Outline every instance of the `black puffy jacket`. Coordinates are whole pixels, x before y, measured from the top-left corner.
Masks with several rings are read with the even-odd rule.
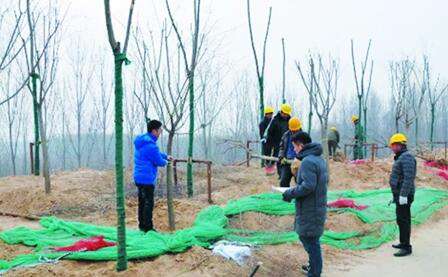
[[[416,165],[416,160],[412,154],[406,149],[396,154],[394,163],[390,177],[390,181],[389,181],[391,189],[395,197],[400,196],[406,197],[415,193],[415,189]]]
[[[259,125],[259,129],[260,139],[261,139],[265,138],[266,134],[266,129],[268,128],[269,124],[270,123],[272,118],[264,117],[262,121],[261,121]]]
[[[290,116],[289,116],[285,118],[282,117],[280,112],[278,112],[274,117],[267,131],[267,141],[275,146],[279,146],[282,138],[283,134],[288,131],[288,123],[290,119]]]

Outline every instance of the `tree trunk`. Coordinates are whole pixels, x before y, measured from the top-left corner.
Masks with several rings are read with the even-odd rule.
[[[13,174],[15,177],[17,173],[16,170],[16,152],[17,148],[18,147],[14,147],[13,137],[12,130],[13,124],[13,120],[11,117],[11,105],[10,101],[7,102],[8,120],[8,132],[9,144],[11,161],[13,169]],[[17,142],[16,141],[16,146],[17,146]]]
[[[117,222],[117,243],[118,241],[117,250],[117,270],[121,271],[127,269],[126,243],[125,200],[124,192],[123,163],[123,94],[122,71],[122,67],[125,57],[117,51],[118,52],[114,52],[115,76],[115,137],[115,160],[116,194]]]
[[[364,139],[363,143],[367,143],[367,108],[364,108],[363,111],[363,115],[364,127],[363,131],[364,129]],[[367,149],[368,148],[364,147],[364,157],[367,157]]]
[[[399,133],[399,118],[395,118],[395,123],[396,133]]]
[[[62,115],[62,151],[62,167],[64,171],[66,168],[66,138],[65,131],[66,133],[65,118],[65,112],[63,112]]]
[[[259,91],[259,104],[260,120],[263,120],[264,116],[264,82],[263,77],[259,77],[258,79]]]
[[[435,104],[431,103],[431,117],[430,134],[430,139],[431,151],[433,150],[434,146],[434,135],[435,117]]]
[[[282,38],[282,52],[283,56],[282,71],[282,103],[286,103],[285,89],[286,75],[286,58],[285,47],[284,38]]]
[[[328,119],[323,119],[323,121],[321,125],[321,138],[324,155],[326,162],[328,174],[328,184],[330,180],[330,171],[329,152],[327,135],[328,133]]]
[[[78,168],[81,168],[81,132],[81,117],[80,112],[77,117],[77,158]]]
[[[103,126],[102,135],[102,144],[103,160],[103,167],[106,168],[107,161],[106,144],[106,136],[107,136],[106,132],[106,128],[107,127]],[[132,150],[132,147],[131,148]]]
[[[206,102],[206,98],[205,93],[202,97],[203,115],[203,125],[201,126],[202,130],[203,142],[204,153],[204,157],[207,161],[208,160],[209,152],[208,154],[207,136],[207,132],[205,123],[207,122],[207,115]]]
[[[34,175],[39,177],[40,173],[40,155],[39,146],[40,142],[39,135],[39,123],[38,112],[37,91],[37,74],[33,73],[31,74],[32,86],[33,110],[34,122]]]
[[[172,163],[170,160],[167,165],[166,171],[167,193],[168,218],[169,226],[171,231],[175,230],[175,215],[173,201],[173,168]],[[167,146],[167,153],[168,155],[172,155],[172,151],[174,135],[175,135],[173,131],[169,132]]]
[[[419,117],[417,116],[415,120],[415,143],[416,147],[418,147],[419,143],[418,144],[419,140]]]
[[[189,71],[188,77],[189,101],[189,138],[188,149],[187,172],[187,191],[188,197],[193,197],[193,164],[192,160],[193,158],[194,136],[194,121],[195,123],[194,114],[194,72]]]
[[[45,127],[42,114],[41,105],[38,105],[38,110],[39,126],[41,137],[42,152],[43,162],[43,174],[45,187],[45,191],[46,195],[51,193],[51,184],[49,168],[50,167],[49,162],[48,146]]]
[[[309,98],[309,105],[308,122],[308,132],[311,136],[312,120],[313,114],[312,110],[313,112],[312,100],[312,96],[310,93]]]

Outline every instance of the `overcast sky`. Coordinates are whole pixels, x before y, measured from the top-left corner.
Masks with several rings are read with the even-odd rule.
[[[423,53],[429,54],[434,72],[440,72],[443,78],[448,64],[448,39],[446,34],[447,20],[447,1],[437,0],[316,0],[311,1],[295,0],[251,0],[254,30],[260,52],[269,6],[273,8],[271,31],[268,44],[266,78],[268,103],[279,97],[281,81],[281,38],[285,37],[287,56],[287,82],[290,93],[303,95],[303,88],[299,85],[294,61],[305,57],[309,49],[332,55],[340,60],[342,72],[340,83],[340,93],[346,95],[354,95],[354,87],[350,56],[350,39],[354,39],[359,58],[364,53],[369,38],[373,39],[372,52],[375,65],[373,86],[383,95],[389,94],[388,69],[388,62],[408,56],[417,58],[420,62]],[[214,41],[220,41],[219,59],[231,66],[234,77],[244,73],[255,74],[253,60],[248,33],[245,0],[203,0],[203,22]],[[61,0],[65,8],[70,2],[66,22],[67,37],[80,37],[88,45],[92,46],[92,39],[97,47],[108,47],[106,35],[102,0]],[[158,31],[166,13],[163,0],[136,0],[135,25]],[[111,0],[112,10],[117,37],[121,38],[130,0]],[[192,0],[172,1],[173,11],[183,30],[187,31],[192,17]]]

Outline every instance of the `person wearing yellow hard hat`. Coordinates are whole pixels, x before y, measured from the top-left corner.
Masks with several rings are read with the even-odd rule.
[[[405,135],[401,133],[395,133],[390,139],[389,146],[395,155],[389,182],[393,196],[393,201],[396,205],[396,221],[399,228],[399,243],[391,246],[400,250],[393,255],[397,257],[407,256],[412,254],[412,247],[410,243],[411,223],[411,205],[414,199],[415,191],[415,186],[416,168],[417,166],[415,157],[407,150],[407,139]]]
[[[354,156],[354,160],[359,160],[364,159],[363,147],[365,140],[364,131],[359,119],[359,116],[355,115],[353,115],[351,119],[351,120],[355,127],[354,145],[353,152]]]
[[[293,176],[291,168],[291,164],[286,163],[286,160],[292,160],[296,157],[296,153],[294,151],[294,147],[292,143],[292,136],[298,132],[302,131],[302,124],[298,117],[292,117],[288,122],[288,130],[283,135],[280,144],[279,159],[281,171],[280,169],[280,187],[290,187],[290,183]]]
[[[262,145],[262,149],[263,155],[270,156],[272,152],[273,148],[273,146],[272,142],[267,140],[266,137],[266,131],[272,121],[274,112],[274,108],[270,106],[266,106],[264,109],[264,117],[262,121],[260,122],[259,127],[259,132]],[[269,162],[265,162],[267,163],[263,163],[263,165],[271,163]]]
[[[280,110],[273,118],[270,124],[267,129],[266,141],[272,144],[272,151],[270,156],[278,157],[280,149],[280,145],[283,134],[288,130],[288,123],[291,117],[292,111],[292,107],[288,104],[285,103],[280,106]],[[277,172],[280,179],[281,175],[281,167],[280,163],[277,163]]]
[[[336,151],[339,146],[338,145],[340,141],[340,135],[336,127],[331,127],[328,133],[327,137],[328,143],[329,155],[333,158],[336,153]]]

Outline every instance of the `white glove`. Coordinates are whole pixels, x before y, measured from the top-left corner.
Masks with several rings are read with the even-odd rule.
[[[408,201],[407,197],[399,196],[399,205],[405,205],[409,202]]]

